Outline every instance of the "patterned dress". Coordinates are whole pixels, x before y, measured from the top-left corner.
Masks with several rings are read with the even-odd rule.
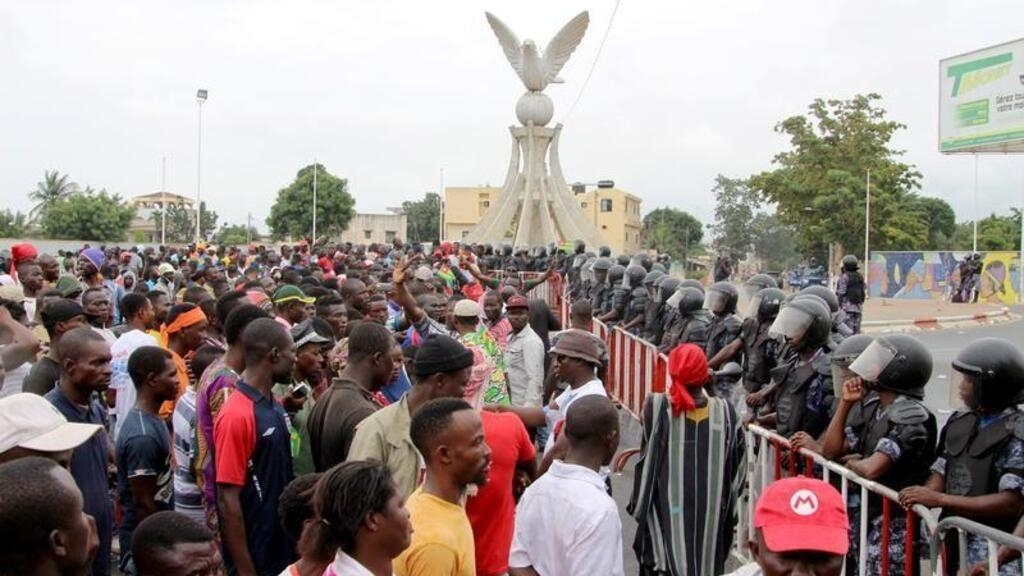
[[[506,375],[507,368],[503,354],[497,342],[491,335],[484,324],[480,323],[475,331],[464,334],[459,337],[459,341],[474,354],[474,363],[470,380],[466,387],[465,399],[478,410],[485,404],[502,404],[507,405],[511,404]]]

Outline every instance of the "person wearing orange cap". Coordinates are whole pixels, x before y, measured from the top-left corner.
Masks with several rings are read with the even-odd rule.
[[[681,576],[723,573],[733,540],[738,498],[745,481],[745,441],[740,420],[728,398],[709,397],[703,390],[712,380],[704,350],[689,342],[672,350],[668,362],[671,384],[668,393],[648,395],[643,412],[644,431],[632,494],[627,510],[637,520],[638,526],[633,546],[643,573]]]

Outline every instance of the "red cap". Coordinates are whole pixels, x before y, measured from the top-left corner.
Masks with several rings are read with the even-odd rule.
[[[754,519],[754,527],[761,529],[765,543],[771,551],[780,553],[794,551],[818,551],[845,556],[849,547],[849,523],[845,504],[839,492],[829,484],[817,479],[802,477],[795,477],[778,480],[767,487],[757,502]]]
[[[527,300],[524,296],[520,295],[514,295],[508,299],[508,300],[505,304],[505,309],[522,308],[530,308]]]

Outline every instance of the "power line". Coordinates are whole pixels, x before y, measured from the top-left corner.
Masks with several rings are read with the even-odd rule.
[[[568,120],[574,110],[581,99],[584,92],[593,74],[610,32],[614,20],[620,4],[621,0],[616,0],[611,16],[591,66],[576,98],[565,115],[562,119],[562,123]]]

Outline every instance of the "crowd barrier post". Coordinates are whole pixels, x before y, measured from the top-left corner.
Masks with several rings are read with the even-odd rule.
[[[1005,546],[1015,551],[1021,563],[1021,574],[1024,575],[1024,539],[962,517],[953,516],[942,519],[931,534],[929,543],[930,555],[933,559],[944,558],[944,542],[948,533],[956,531],[958,539],[959,564],[957,568],[957,574],[966,574],[969,567],[967,552],[967,534],[976,535],[985,539],[988,549],[988,574],[994,575],[999,574],[997,553],[1000,546]],[[933,576],[941,576],[944,562],[937,562],[933,561]]]

